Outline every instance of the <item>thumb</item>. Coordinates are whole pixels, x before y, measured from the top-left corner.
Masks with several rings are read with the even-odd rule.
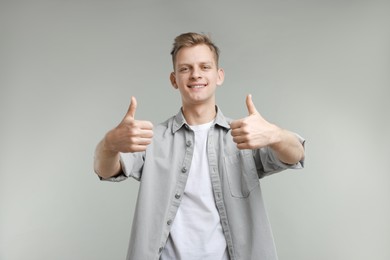
[[[255,106],[252,101],[252,95],[250,94],[248,95],[247,95],[246,99],[246,103],[249,115],[256,114],[258,113]]]
[[[131,98],[131,102],[125,117],[126,118],[131,117],[129,118],[133,119],[135,118],[135,114],[137,106],[137,102],[135,97],[133,95]]]

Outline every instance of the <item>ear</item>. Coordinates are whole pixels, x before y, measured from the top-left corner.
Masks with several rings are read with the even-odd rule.
[[[171,72],[170,77],[171,84],[175,89],[179,89],[178,88],[176,81],[175,73],[173,72]]]
[[[218,72],[217,86],[221,86],[223,84],[224,80],[224,70],[221,68],[219,68],[217,74]]]

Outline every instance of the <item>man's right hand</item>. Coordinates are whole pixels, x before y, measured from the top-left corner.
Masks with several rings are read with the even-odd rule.
[[[153,135],[153,124],[149,121],[145,121],[135,120],[135,114],[137,106],[137,102],[134,96],[133,98],[132,96],[130,105],[128,111],[119,125],[107,133],[103,141],[105,150],[108,150],[116,152],[138,152],[145,151],[148,145],[151,143]]]

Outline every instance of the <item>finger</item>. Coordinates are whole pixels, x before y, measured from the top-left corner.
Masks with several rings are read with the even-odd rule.
[[[138,121],[138,119],[134,125],[141,129],[148,130],[152,130],[153,128],[153,124],[149,121]]]
[[[231,135],[234,137],[239,136],[243,134],[243,132],[241,128],[236,128],[231,130]]]
[[[131,102],[128,110],[126,114],[126,117],[131,117],[129,118],[133,119],[135,118],[135,114],[137,106],[137,102],[135,97],[133,95],[131,98]]]
[[[246,99],[246,103],[249,115],[256,114],[258,113],[256,108],[254,104],[253,105],[252,96],[250,93],[249,95],[247,95]]]
[[[237,144],[245,143],[247,140],[248,139],[244,136],[235,136],[234,138],[233,136],[233,141]]]
[[[251,146],[244,142],[242,143],[237,143],[237,148],[241,150],[248,149],[252,149]]]
[[[235,120],[230,123],[230,127],[231,129],[235,129],[240,128],[242,124],[242,120]]]
[[[136,144],[132,145],[129,147],[129,151],[132,152],[141,152],[146,151],[148,145],[134,145]]]
[[[152,138],[153,136],[153,131],[151,130],[147,130],[141,129],[138,135],[138,136],[144,138]]]
[[[137,145],[144,146],[148,145],[152,142],[152,138],[147,138],[137,137],[133,145]]]

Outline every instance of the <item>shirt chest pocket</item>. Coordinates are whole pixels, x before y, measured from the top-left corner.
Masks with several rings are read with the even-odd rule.
[[[224,161],[225,165],[225,170],[227,177],[227,179],[231,194],[234,197],[241,198],[245,198],[249,196],[250,192],[254,189],[259,186],[259,180],[256,169],[255,163],[252,155],[252,151],[248,150],[244,150],[229,156],[225,156]]]

